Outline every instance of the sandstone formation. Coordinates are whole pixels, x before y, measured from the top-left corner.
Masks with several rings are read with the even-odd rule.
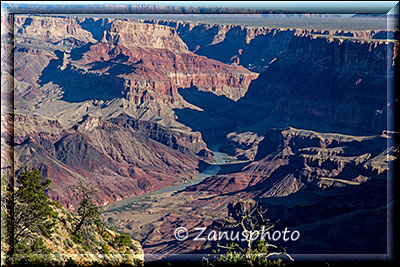
[[[169,27],[118,20],[102,20],[100,26],[90,32],[81,27],[89,28],[94,22],[72,18],[29,16],[17,16],[15,22],[15,32],[17,48],[17,56],[16,76],[19,81],[27,82],[28,87],[21,96],[33,98],[43,93],[37,90],[39,86],[51,81],[59,84],[66,90],[65,95],[75,94],[83,88],[78,85],[69,83],[62,78],[69,75],[81,80],[85,75],[85,80],[98,80],[83,85],[92,86],[97,83],[103,83],[107,80],[109,86],[114,83],[110,97],[125,97],[136,104],[154,100],[163,103],[174,103],[179,102],[180,98],[176,92],[178,88],[184,88],[195,86],[201,90],[211,91],[219,95],[226,95],[230,98],[236,100],[244,95],[251,80],[258,76],[243,68],[226,65],[191,53],[184,42],[180,39],[175,30]],[[92,37],[92,33],[98,38],[102,29],[102,38],[98,41]],[[114,77],[112,81],[108,76],[111,72]],[[47,46],[39,46],[41,42],[45,42]],[[46,28],[51,29],[44,33]]]
[[[169,147],[180,152],[191,155],[195,154],[206,159],[213,160],[211,153],[207,147],[206,143],[202,139],[201,133],[197,132],[188,133],[179,129],[167,128],[158,124],[154,122],[134,119],[126,115],[121,115],[116,118],[111,119],[110,121],[121,127],[131,127],[133,131],[140,132],[152,139]]]
[[[90,48],[74,65],[78,67],[86,66],[89,73],[97,73],[100,77],[103,73],[114,72],[118,81],[117,85],[124,87],[119,89],[125,97],[136,104],[144,103],[150,101],[169,102],[173,103],[178,101],[177,89],[195,86],[201,90],[212,91],[218,95],[222,94],[236,100],[244,95],[251,80],[258,76],[243,68],[235,67],[195,55],[188,50],[186,45],[179,37],[173,29],[165,26],[135,23],[115,20],[105,33],[101,41]]]
[[[393,147],[386,148],[387,136],[362,136],[358,137],[336,134],[327,134],[290,128],[287,129],[271,129],[263,136],[263,140],[259,143],[255,161],[234,172],[208,178],[201,184],[192,187],[188,190],[204,190],[214,192],[232,192],[244,190],[254,192],[260,197],[286,196],[297,192],[304,187],[325,189],[332,186],[358,185],[387,171],[389,167],[384,158],[392,160],[397,157],[398,151]]]
[[[381,39],[384,43],[388,38],[389,41],[398,39],[398,31],[394,30],[352,30],[328,29],[286,28],[262,27],[226,24],[211,24],[181,21],[148,19],[137,19],[136,21],[153,24],[166,25],[176,29],[177,33],[187,44],[189,49],[197,54],[206,56],[228,64],[240,65],[257,72],[263,71],[270,62],[282,52],[286,50],[292,39],[299,37],[324,36],[327,37],[331,36],[363,40],[363,41]]]
[[[254,161],[246,162],[234,162],[228,165],[223,165],[219,174],[205,179],[202,183],[188,187],[185,191],[168,194],[146,196],[129,203],[122,204],[117,208],[109,207],[105,214],[108,221],[127,233],[132,234],[142,241],[146,253],[189,253],[195,251],[207,254],[217,248],[213,242],[193,242],[196,235],[196,227],[207,227],[209,233],[216,221],[227,216],[232,211],[229,204],[241,199],[255,198],[268,211],[266,216],[273,221],[280,219],[277,228],[281,230],[286,227],[301,231],[299,243],[281,242],[280,245],[286,246],[294,253],[304,253],[310,250],[320,253],[371,252],[385,250],[386,225],[387,179],[393,169],[394,161],[399,155],[399,147],[391,146],[386,148],[387,143],[392,144],[394,134],[389,132],[374,136],[355,136],[323,133],[292,128],[285,129],[270,129],[259,144],[258,151]],[[185,246],[173,239],[174,230],[180,226],[186,227],[190,234]],[[365,234],[375,230],[381,237],[373,237],[367,234],[374,242],[365,242]],[[334,229],[335,236],[331,232],[324,234],[323,229]],[[328,242],[332,239],[338,242]],[[381,246],[376,249],[375,244]]]
[[[77,182],[75,178],[82,178],[93,183],[99,192],[95,199],[96,203],[103,205],[118,200],[145,192],[153,191],[178,182],[182,179],[197,175],[198,160],[167,147],[149,138],[141,132],[105,120],[101,118],[91,117],[71,128],[64,128],[57,120],[45,120],[17,114],[14,119],[15,130],[14,135],[16,159],[15,164],[16,169],[27,167],[38,167],[43,176],[52,180],[53,184],[50,196],[70,208],[74,208],[76,204],[72,193],[67,187]],[[9,116],[1,119],[8,120]]]
[[[60,42],[66,42],[68,41],[73,42],[74,46],[95,41],[93,38],[91,33],[85,30],[79,25],[75,19],[71,18],[46,17],[38,16],[15,16],[14,25],[15,34],[17,34],[19,38],[26,39],[35,40],[36,42],[41,40],[56,45]]]
[[[398,42],[365,41],[335,38],[323,36],[297,36],[290,41],[286,50],[276,57],[250,86],[245,96],[236,103],[227,103],[224,108],[213,112],[213,118],[221,118],[237,125],[235,130],[227,133],[227,140],[221,149],[244,159],[253,159],[257,150],[257,144],[268,129],[272,127],[286,127],[290,126],[324,132],[333,132],[358,135],[380,134],[385,129],[393,130],[394,124],[387,125],[387,116],[392,117],[396,103],[393,84],[398,58]]]

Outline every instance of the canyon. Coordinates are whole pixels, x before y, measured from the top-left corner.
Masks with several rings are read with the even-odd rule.
[[[175,227],[184,226],[191,232],[198,226],[213,226],[215,221],[228,215],[228,205],[238,199],[254,199],[267,209],[272,219],[280,219],[279,227],[292,227],[302,232],[302,241],[288,245],[292,253],[342,254],[347,253],[385,254],[387,246],[386,231],[388,207],[392,200],[386,191],[392,181],[393,167],[399,155],[399,149],[394,141],[398,136],[398,127],[393,123],[394,111],[398,105],[394,82],[398,60],[398,29],[359,28],[354,19],[354,29],[328,28],[324,29],[216,24],[179,20],[82,16],[2,15],[2,50],[10,50],[10,42],[14,47],[13,53],[2,54],[2,109],[11,104],[14,114],[2,113],[2,171],[14,165],[16,174],[24,168],[38,167],[44,177],[53,180],[49,196],[71,210],[76,208],[76,200],[68,188],[78,178],[91,182],[98,191],[94,202],[102,207],[107,222],[140,241],[146,254],[162,255],[211,252],[215,245],[196,242],[178,243],[174,238]],[[15,151],[14,161],[3,151]],[[364,233],[374,234],[367,243]]]

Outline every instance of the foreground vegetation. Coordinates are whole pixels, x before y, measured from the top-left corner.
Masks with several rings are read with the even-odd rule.
[[[72,189],[80,201],[79,206],[76,213],[64,209],[58,201],[51,201],[47,194],[50,188],[51,183],[49,179],[44,180],[37,168],[31,171],[25,170],[18,175],[15,188],[6,185],[4,176],[2,176],[2,184],[1,188],[2,202],[1,210],[2,222],[1,234],[2,260],[1,265],[57,266],[92,265],[143,265],[143,252],[140,244],[129,236],[109,229],[105,224],[97,207],[93,202],[92,197],[94,192],[90,186],[79,180]]]
[[[251,266],[285,266],[285,262],[294,262],[293,258],[287,253],[285,248],[272,244],[263,239],[252,239],[252,233],[272,230],[275,226],[277,222],[273,222],[265,216],[267,210],[263,210],[261,205],[254,201],[245,201],[239,200],[228,205],[228,212],[229,216],[218,223],[220,229],[227,230],[231,230],[238,229],[241,234],[246,233],[247,239],[233,242],[226,242],[223,244],[217,241],[217,245],[218,249],[204,259],[207,266],[218,266],[222,264],[244,265]]]

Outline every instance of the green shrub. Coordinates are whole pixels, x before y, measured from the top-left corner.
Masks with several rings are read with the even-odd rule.
[[[59,201],[52,201],[52,203],[51,204],[60,209],[62,209],[63,208]]]
[[[75,260],[70,257],[69,257],[67,261],[66,262],[65,266],[78,266]]]
[[[275,260],[268,259],[265,255],[270,253],[267,246],[268,243],[264,240],[262,241],[258,241],[255,246],[252,250],[250,255],[250,259],[247,260],[246,254],[239,251],[234,250],[235,247],[237,247],[235,243],[231,243],[226,246],[230,248],[231,246],[232,250],[228,249],[225,254],[221,254],[220,250],[212,250],[213,254],[220,254],[220,256],[216,258],[215,265],[217,266],[221,264],[247,265],[249,265],[249,260],[250,260],[253,265],[251,266],[275,266],[279,267],[281,266],[285,266],[285,264],[281,259]],[[207,264],[214,266],[214,264],[210,263],[207,258]]]
[[[72,239],[75,243],[80,244],[82,243],[82,237],[80,233],[78,233],[76,234],[71,236]]]
[[[24,170],[18,175],[17,180],[18,187],[15,193],[14,210],[14,241],[16,245],[20,242],[24,243],[27,241],[34,241],[32,237],[31,232],[41,234],[46,237],[50,237],[52,233],[52,228],[56,223],[52,220],[47,219],[49,218],[53,218],[57,216],[52,209],[48,195],[46,193],[49,189],[51,181],[48,179],[43,180],[39,170],[35,169],[31,171]]]
[[[56,224],[56,220],[48,220],[44,222],[43,225],[47,230],[42,233],[43,236],[47,238],[50,238],[53,233],[54,233],[54,229],[53,229]]]
[[[111,239],[112,238],[110,234],[108,232],[104,231],[102,234],[102,237],[106,240]]]
[[[51,250],[46,247],[42,239],[38,238],[32,244],[22,242],[15,245],[15,253],[12,260],[12,265],[36,266],[41,265],[47,265],[51,264],[51,260],[50,255]]]
[[[102,246],[100,253],[101,251],[101,253],[109,255],[110,254],[110,250],[108,246],[106,245],[108,244],[103,243]]]
[[[58,219],[58,213],[54,211],[50,211],[49,213],[49,217],[52,218],[56,219],[57,217]]]
[[[129,247],[133,245],[133,243],[131,237],[123,233],[119,234],[117,234],[114,238],[112,242],[113,245],[119,247],[127,246]]]

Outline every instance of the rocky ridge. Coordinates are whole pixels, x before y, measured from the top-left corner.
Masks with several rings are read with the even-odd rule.
[[[76,62],[75,66],[82,65],[89,66],[94,65],[102,58],[110,64],[103,62],[103,68],[98,68],[97,74],[101,74],[113,67],[112,63],[124,64],[129,63],[133,65],[131,69],[126,66],[124,73],[118,73],[117,77],[123,80],[123,87],[122,92],[129,100],[139,104],[147,101],[176,102],[178,97],[176,89],[195,86],[201,90],[211,90],[217,94],[222,94],[235,100],[244,95],[251,80],[258,76],[245,69],[226,65],[191,53],[183,42],[172,28],[163,26],[157,26],[116,20],[111,23],[110,29],[106,31],[102,40],[97,44],[91,47],[89,51],[83,54],[81,59]],[[145,31],[148,38],[143,39],[141,31]],[[125,33],[126,29],[130,29]]]
[[[386,148],[387,138],[392,138],[385,134],[374,136],[351,136],[338,134],[320,133],[306,130],[302,130],[289,127],[288,129],[270,129],[259,143],[257,153],[253,162],[233,171],[228,169],[225,174],[207,178],[200,184],[192,187],[187,190],[204,190],[212,192],[228,192],[245,191],[254,193],[259,197],[282,197],[298,192],[301,188],[324,189],[331,187],[353,186],[361,184],[388,171],[389,167],[385,158],[392,162],[399,154],[395,147]]]
[[[36,167],[41,171],[43,176],[52,180],[53,184],[50,196],[73,210],[76,204],[72,194],[67,187],[75,182],[74,177],[90,180],[99,191],[95,199],[96,203],[102,205],[134,195],[156,190],[168,185],[172,185],[189,176],[195,176],[198,172],[198,160],[194,156],[186,155],[146,136],[144,132],[135,130],[127,126],[119,125],[110,121],[106,121],[102,118],[89,117],[79,124],[69,128],[63,126],[56,120],[47,120],[35,118],[24,115],[16,115],[14,119],[15,130],[14,135],[15,165],[17,170],[24,167]],[[6,141],[4,145],[10,146],[10,139],[6,136],[7,132],[2,132],[2,142]],[[5,116],[1,120],[9,120],[9,117]],[[175,138],[173,134],[169,133],[169,138]],[[7,161],[5,157],[5,161],[3,167],[7,166]],[[171,142],[166,145],[175,146]]]
[[[351,39],[358,40],[362,42],[369,42],[374,41],[386,43],[398,39],[398,31],[394,30],[336,30],[328,29],[324,30],[301,28],[290,28],[262,27],[226,24],[209,24],[192,22],[168,20],[146,19],[136,19],[135,21],[152,24],[166,25],[175,29],[179,35],[187,44],[189,49],[197,54],[206,56],[228,64],[241,65],[253,71],[262,72],[269,63],[273,59],[282,52],[286,50],[291,40],[297,37],[306,37],[319,36],[328,38]]]
[[[384,252],[386,248],[386,230],[387,180],[399,155],[399,148],[392,145],[386,149],[386,143],[392,144],[395,133],[385,132],[381,135],[371,136],[357,136],[323,133],[292,128],[285,129],[271,129],[260,143],[257,154],[254,161],[246,162],[242,161],[224,165],[218,175],[207,178],[199,184],[191,186],[184,191],[146,196],[131,202],[125,202],[116,207],[108,207],[104,214],[108,221],[126,233],[132,234],[141,241],[145,251],[150,254],[155,253],[179,254],[196,252],[208,254],[216,247],[214,242],[193,241],[197,227],[207,227],[208,233],[217,219],[225,218],[230,211],[227,207],[239,199],[253,199],[260,203],[268,211],[266,216],[273,221],[279,220],[276,230],[287,228],[299,230],[301,234],[301,242],[282,242],[276,244],[285,246],[293,253],[303,253],[310,250],[329,254],[349,252]],[[174,229],[183,225],[190,233],[185,245],[174,240]],[[329,238],[331,233],[321,234],[323,229],[334,229],[333,242]],[[374,237],[367,233],[376,230],[380,237]],[[366,238],[375,241],[366,243]]]

